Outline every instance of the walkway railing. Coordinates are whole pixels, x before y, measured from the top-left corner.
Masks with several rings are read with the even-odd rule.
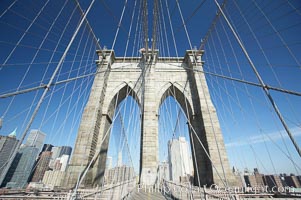
[[[164,180],[163,185],[164,183],[164,187],[169,188],[165,190],[169,190],[171,196],[177,199],[216,199],[225,200],[232,199],[236,199],[238,198],[228,192],[224,192],[212,190],[209,191],[202,187],[200,187],[194,186],[189,183],[185,184],[176,183],[169,181]]]
[[[76,195],[70,195],[70,200],[73,199],[119,199],[123,199],[125,198],[132,192],[136,185],[136,179],[131,179],[133,180],[130,180],[114,184],[105,185],[101,188],[89,189],[78,189]]]

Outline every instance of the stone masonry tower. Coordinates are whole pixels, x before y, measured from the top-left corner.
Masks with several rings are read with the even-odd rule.
[[[95,77],[90,96],[82,117],[73,154],[65,179],[66,186],[70,188],[75,186],[78,178],[95,155],[97,155],[96,161],[92,163],[80,187],[94,187],[101,185],[104,174],[110,133],[110,126],[113,120],[115,105],[119,103],[129,94],[136,100],[141,109],[141,135],[140,168],[140,184],[153,185],[156,181],[159,161],[158,142],[158,113],[160,105],[168,95],[172,95],[179,103],[191,124],[190,131],[191,148],[194,159],[193,160],[195,175],[194,180],[195,184],[208,185],[215,183],[223,188],[222,180],[226,180],[229,185],[235,185],[235,179],[231,172],[216,112],[211,100],[204,74],[200,72],[203,64],[201,57],[204,51],[190,50],[186,51],[186,56],[179,58],[164,58],[158,57],[158,51],[146,53],[142,52],[141,58],[116,58],[113,50],[103,50],[97,52],[99,56],[97,63],[98,72]]]

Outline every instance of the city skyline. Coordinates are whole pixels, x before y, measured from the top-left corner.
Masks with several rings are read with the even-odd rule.
[[[261,88],[219,78],[206,74],[208,87],[221,127],[230,164],[242,170],[247,167],[251,169],[256,168],[267,174],[291,173],[300,174],[301,161],[293,146]],[[268,85],[294,91],[300,92],[300,57],[291,55],[287,47],[293,52],[301,51],[300,44],[298,46],[300,29],[294,22],[300,20],[300,15],[290,12],[292,5],[298,8],[298,1],[281,7],[277,2],[268,8],[265,3],[230,2],[226,7],[227,14],[243,42],[263,79]],[[66,34],[62,34],[65,22],[69,20],[63,17],[53,29],[46,19],[55,19],[57,13],[63,8],[64,2],[58,2],[52,11],[46,9],[41,19],[29,31],[34,34],[24,38],[20,45],[16,45],[30,21],[10,12],[0,18],[3,31],[0,35],[1,40],[0,49],[0,94],[4,94],[24,88],[33,87],[46,83],[59,60],[80,18],[79,11],[71,21],[71,25],[66,27]],[[46,133],[46,142],[58,146],[74,146],[81,120],[82,114],[90,93],[93,77],[89,77],[77,81],[51,87],[27,135],[26,141],[30,134],[30,130],[35,129]],[[221,17],[207,41],[203,58],[205,72],[213,73],[258,83],[257,79],[243,54],[233,38],[225,22]],[[122,161],[127,165],[134,165],[135,172],[139,172],[140,156],[140,105],[130,96],[124,104],[119,103],[121,116],[117,116],[111,132],[108,155],[112,157],[112,166],[117,163],[119,151],[122,151]],[[60,81],[80,75],[86,75],[96,71],[97,47],[90,31],[87,27],[84,31],[80,32],[55,81]],[[158,121],[159,152],[160,162],[167,159],[167,139],[184,136],[190,145],[190,139],[185,112],[181,110],[176,99],[169,97],[157,107]],[[17,128],[17,139],[21,138],[42,90],[1,99],[0,114],[2,126],[0,134],[7,135]],[[123,5],[115,0],[106,2],[107,7],[97,2],[88,16],[88,20],[102,47],[106,46],[109,50],[113,46],[114,36]],[[184,17],[188,20],[187,27],[193,48],[199,48],[202,39],[204,39],[217,10],[213,2],[205,2],[195,14],[191,16],[191,8],[197,9],[200,2],[192,1],[187,5],[181,2]],[[271,91],[273,97],[285,119],[299,147],[301,143],[301,108],[300,97]],[[114,48],[116,56],[121,57],[141,56],[138,46],[134,48],[134,33],[130,36],[129,50],[125,53],[127,39],[135,2],[130,0]],[[174,8],[172,13],[177,48],[170,48],[170,57],[182,57],[190,46],[175,2],[170,2],[170,8]],[[14,7],[15,12],[25,14],[30,8],[36,15],[45,2],[39,2],[34,5],[21,3]],[[170,36],[165,44],[160,40],[160,56],[168,58],[167,47],[174,45]],[[246,10],[250,6],[254,8],[261,7],[266,14],[265,18],[260,9],[253,13],[239,14],[242,10]],[[72,11],[76,4],[66,3],[66,10]],[[267,19],[276,19],[273,26],[280,32],[275,32]],[[15,46],[16,50],[8,61],[5,59]],[[79,1],[85,11],[89,2]],[[149,17],[151,20],[153,3],[150,2]],[[44,44],[43,36],[47,34],[50,29],[50,35]],[[253,19],[254,15],[262,16],[262,20]],[[238,17],[231,13],[231,9],[236,9]],[[152,23],[150,19],[149,38],[152,34],[151,27]],[[27,17],[33,21],[34,13]],[[132,110],[136,116],[130,119]],[[4,12],[5,4],[0,10]],[[137,27],[133,23],[133,31]],[[61,45],[57,45],[52,41],[56,41]],[[151,37],[148,43],[151,47]]]
[[[233,172],[239,176],[245,177],[246,184],[253,187],[264,187],[266,183],[271,188],[276,181],[278,187],[284,183],[279,183],[280,180],[285,180],[290,187],[297,187],[301,185],[298,181],[297,175],[293,173],[287,174],[284,172],[277,174],[272,174],[260,173],[261,169],[254,168],[254,173],[252,168],[241,170],[243,171],[237,170],[234,165]],[[22,168],[18,167],[19,163],[15,166],[14,170],[15,171],[8,176],[12,176],[7,180],[15,180],[14,176],[19,176],[18,181],[21,175],[13,175],[14,173],[21,174],[25,172],[33,174],[31,180],[34,182],[46,181],[45,183],[51,184],[55,184],[51,178],[54,174],[49,174],[45,167],[49,165],[50,167],[50,160],[55,150],[53,148],[50,152],[48,147],[43,150],[41,152],[40,150],[41,156],[44,160],[37,162],[33,159],[30,165],[33,170],[26,171],[22,172],[24,165]],[[133,172],[128,165],[121,165],[121,154],[118,155],[119,162],[120,163],[113,167],[111,162],[109,163],[110,167],[106,169],[108,183],[115,181],[121,180],[124,172],[126,174],[130,173],[129,176],[133,177]],[[160,172],[157,177],[161,178],[165,177],[168,182],[168,177],[165,173],[172,173],[173,170],[171,166],[175,167],[175,165],[171,165],[169,161],[165,161],[159,164],[158,169]],[[32,157],[36,157],[39,153],[38,148],[31,146],[24,146],[19,157],[17,154],[17,160],[22,159],[22,154]],[[188,148],[187,143],[184,137],[179,137],[178,139],[174,139],[170,140],[169,147],[175,146],[175,141],[181,142],[186,144],[186,146],[178,147],[172,147],[180,150],[181,157],[184,157],[185,152],[189,158],[189,151],[181,151],[181,148]],[[25,178],[24,181],[21,181],[16,184],[12,182],[7,182],[7,187],[13,187],[21,188],[26,186],[30,181]],[[58,156],[62,154],[62,157],[67,156],[66,158],[68,161],[69,156],[63,153],[70,151],[66,150],[66,146],[61,146],[59,152],[55,153]],[[65,162],[63,169],[54,169],[55,177],[63,176],[63,174],[58,174],[57,171],[65,172],[67,162]],[[264,182],[258,183],[259,179],[257,178],[253,178],[254,175],[257,176],[255,173],[260,174],[260,181],[262,177]],[[169,151],[169,153],[177,154],[174,148],[174,151]],[[12,132],[9,137],[14,137],[15,133]],[[39,165],[44,165],[44,169],[40,169]],[[185,159],[179,162],[187,162]],[[32,148],[34,149],[24,149],[28,147]],[[185,181],[189,181],[189,179],[182,179]],[[0,154],[2,155],[3,151],[1,149]],[[174,181],[172,177],[171,175],[170,180]],[[268,181],[272,178],[275,181]],[[110,160],[113,158],[109,157],[107,158]],[[278,180],[278,177],[283,178]],[[168,169],[166,172],[166,165]],[[130,172],[126,171],[130,169]],[[37,174],[41,173],[43,174],[37,175]],[[44,174],[46,174],[44,179]],[[32,150],[36,149],[36,151]],[[43,144],[46,145],[50,144]],[[24,176],[27,177],[28,175]]]

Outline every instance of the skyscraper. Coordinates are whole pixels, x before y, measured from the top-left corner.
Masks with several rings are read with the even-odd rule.
[[[65,155],[65,154],[63,155],[55,160],[53,166],[53,170],[65,171],[67,167],[69,160],[70,156],[69,155]]]
[[[55,146],[57,147],[53,147],[51,151],[52,151],[52,155],[51,159],[50,164],[49,163],[50,168],[54,169],[55,168],[55,164],[58,158],[60,160],[60,158],[65,155],[69,156],[68,157],[67,162],[68,163],[70,157],[72,152],[72,148],[69,146]],[[64,163],[66,159],[64,157],[63,159],[63,163]],[[59,161],[59,162],[60,163],[61,161]]]
[[[9,170],[7,174],[3,183],[3,185],[6,185],[6,187],[15,188],[24,188],[27,184],[29,178],[32,172],[33,168],[35,164],[35,160],[38,155],[39,151],[39,149],[35,147],[31,146],[25,146],[21,147],[16,156],[11,166],[12,166]]]
[[[30,131],[30,134],[29,134],[26,142],[25,145],[28,146],[36,147],[37,148],[41,151],[43,146],[46,135],[46,134],[42,132],[39,130],[34,129]]]
[[[184,176],[191,175],[192,175],[193,168],[192,165],[189,153],[188,152],[188,144],[184,137],[179,137],[179,139],[173,139],[168,142],[168,148],[169,166],[170,170],[169,171],[171,180],[175,182],[180,182],[180,178]]]
[[[47,151],[51,151],[53,147],[53,145],[49,144],[44,144],[41,152]]]
[[[0,136],[0,175],[1,175],[5,165],[6,165],[18,142],[18,141],[16,138],[16,128],[12,133],[7,136]],[[1,182],[0,185],[2,184]]]
[[[73,147],[67,146],[62,146],[58,148],[60,148],[59,155],[60,158],[62,155],[66,155],[71,156],[72,148]]]
[[[40,156],[37,162],[36,167],[34,171],[34,173],[31,181],[34,182],[38,182],[42,181],[43,177],[45,173],[48,169],[49,167],[49,163],[51,158],[52,152],[50,151],[43,151]]]

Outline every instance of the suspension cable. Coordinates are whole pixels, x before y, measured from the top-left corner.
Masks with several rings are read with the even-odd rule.
[[[204,47],[207,42],[208,38],[210,37],[211,33],[215,28],[215,26],[219,19],[221,13],[222,12],[218,11],[209,28],[204,38],[201,42],[200,47],[200,48],[198,49],[203,50]],[[225,7],[226,3],[227,0],[224,0],[221,7],[222,7],[222,9]]]
[[[165,0],[166,7],[169,21],[171,31],[174,45],[175,50],[177,59],[179,57],[178,54],[177,46],[176,44],[174,32],[173,28],[172,23],[171,17],[168,4],[167,0]]]
[[[153,26],[152,41],[152,54],[154,54],[156,48],[157,38],[157,32],[158,26],[157,28],[158,22],[159,13],[158,4],[158,0],[154,0],[153,18]]]
[[[170,51],[168,43],[167,32],[165,21],[164,12],[162,4],[162,1],[158,1],[160,2],[160,8],[159,13],[163,14],[162,15],[163,26],[165,39],[167,50],[167,56],[170,57]],[[162,40],[164,40],[163,37]],[[161,13],[160,11],[161,9]]]
[[[85,18],[86,25],[87,25],[90,31],[90,32],[92,35],[96,45],[97,45],[98,49],[101,49],[101,47],[99,43],[99,40],[96,36],[93,30],[93,29],[90,24],[87,18]],[[75,0],[78,8],[82,17],[83,17],[85,13],[84,12],[80,5],[79,1],[77,0]]]
[[[134,18],[136,10],[135,7],[136,9],[137,0],[135,0],[134,5],[133,11],[130,24],[128,35],[126,44],[126,48],[125,49],[123,62],[125,62],[125,58],[126,56],[129,43],[131,32]],[[140,9],[139,10],[140,12]]]
[[[144,40],[144,47],[145,45],[144,49],[145,47],[146,56],[148,56],[148,15],[147,0],[144,0],[143,3],[143,24]]]

